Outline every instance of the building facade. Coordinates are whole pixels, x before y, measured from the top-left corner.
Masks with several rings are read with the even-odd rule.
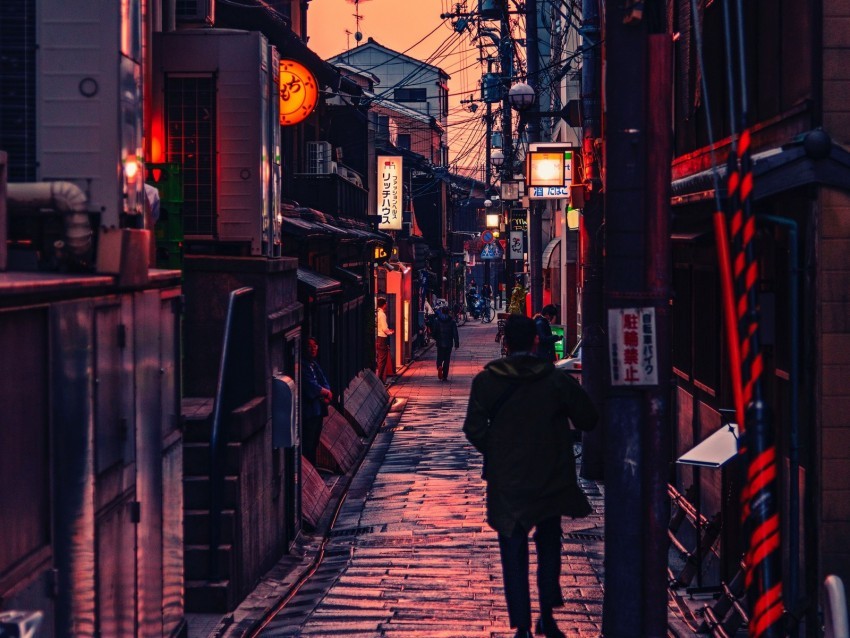
[[[844,379],[850,342],[847,247],[850,235],[845,221],[850,204],[850,115],[847,104],[850,4],[845,0],[771,5],[746,4],[745,53],[749,67],[748,99],[752,141],[760,322],[764,363],[763,392],[771,411],[777,449],[786,609],[811,609],[806,620],[808,635],[815,635],[818,592],[825,576],[833,573],[850,580],[850,555],[843,540],[850,530],[850,458],[843,443],[850,435]],[[708,2],[701,17],[707,88],[704,92],[696,71],[697,42],[688,5],[682,3],[672,18],[681,35],[676,52],[672,228],[673,254],[673,370],[675,377],[674,457],[678,457],[729,423],[722,410],[734,406],[725,345],[714,233],[711,227],[714,191],[710,176],[715,168],[725,177],[725,166],[712,167],[712,153],[722,165],[729,151],[733,127],[727,105],[722,6]],[[734,458],[718,470],[677,463],[674,480],[682,491],[694,485],[694,502],[705,515],[722,517],[720,568],[710,578],[727,582],[734,577],[745,549],[739,523],[740,468]],[[708,138],[705,108],[710,105],[714,140]]]

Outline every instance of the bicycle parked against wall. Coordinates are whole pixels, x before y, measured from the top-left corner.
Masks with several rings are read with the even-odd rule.
[[[467,320],[467,312],[465,307],[463,303],[459,302],[454,305],[453,310],[453,316],[458,326],[465,324]]]
[[[496,314],[489,297],[481,297],[477,300],[475,309],[476,311],[476,315],[480,316],[482,322],[489,323],[492,321]]]
[[[475,296],[469,298],[467,307],[468,313],[473,319],[480,319],[482,322],[487,323],[491,322],[495,316],[495,311],[492,306],[491,300],[487,297]]]

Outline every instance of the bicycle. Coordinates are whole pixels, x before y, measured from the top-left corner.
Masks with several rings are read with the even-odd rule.
[[[454,318],[458,326],[464,325],[467,320],[467,315],[465,307],[462,303],[457,303],[454,307]]]
[[[482,322],[489,323],[492,321],[496,314],[489,297],[485,297],[478,301],[478,309]]]

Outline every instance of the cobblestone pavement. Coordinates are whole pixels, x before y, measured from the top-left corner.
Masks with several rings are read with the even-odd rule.
[[[262,632],[263,636],[429,637],[510,637],[495,533],[487,527],[480,456],[466,441],[461,430],[471,380],[485,362],[499,355],[495,324],[472,322],[460,328],[461,349],[454,351],[449,381],[437,380],[434,349],[427,350],[396,379],[390,391],[404,410],[391,415],[374,441],[350,489],[332,529],[318,570]],[[603,543],[602,490],[596,483],[584,482],[595,512],[585,520],[564,519],[563,568],[562,584],[567,605],[556,612],[556,619],[567,636],[599,636],[601,623]],[[532,544],[532,575],[535,569]]]

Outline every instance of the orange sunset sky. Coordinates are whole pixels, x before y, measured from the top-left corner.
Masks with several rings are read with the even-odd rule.
[[[359,9],[361,17],[360,27],[364,43],[369,36],[384,46],[438,66],[450,75],[450,107],[448,135],[452,168],[465,173],[474,168],[479,170],[477,177],[481,178],[480,169],[483,159],[485,129],[482,117],[484,105],[475,113],[469,111],[469,104],[460,104],[461,98],[480,97],[479,81],[485,69],[478,61],[479,51],[471,41],[471,31],[459,34],[454,31],[450,20],[442,20],[439,15],[454,10],[456,3],[445,0],[360,0]],[[354,36],[356,29],[354,0],[311,0],[308,11],[308,46],[319,55],[326,59],[357,45]],[[466,5],[478,3],[467,0]]]

